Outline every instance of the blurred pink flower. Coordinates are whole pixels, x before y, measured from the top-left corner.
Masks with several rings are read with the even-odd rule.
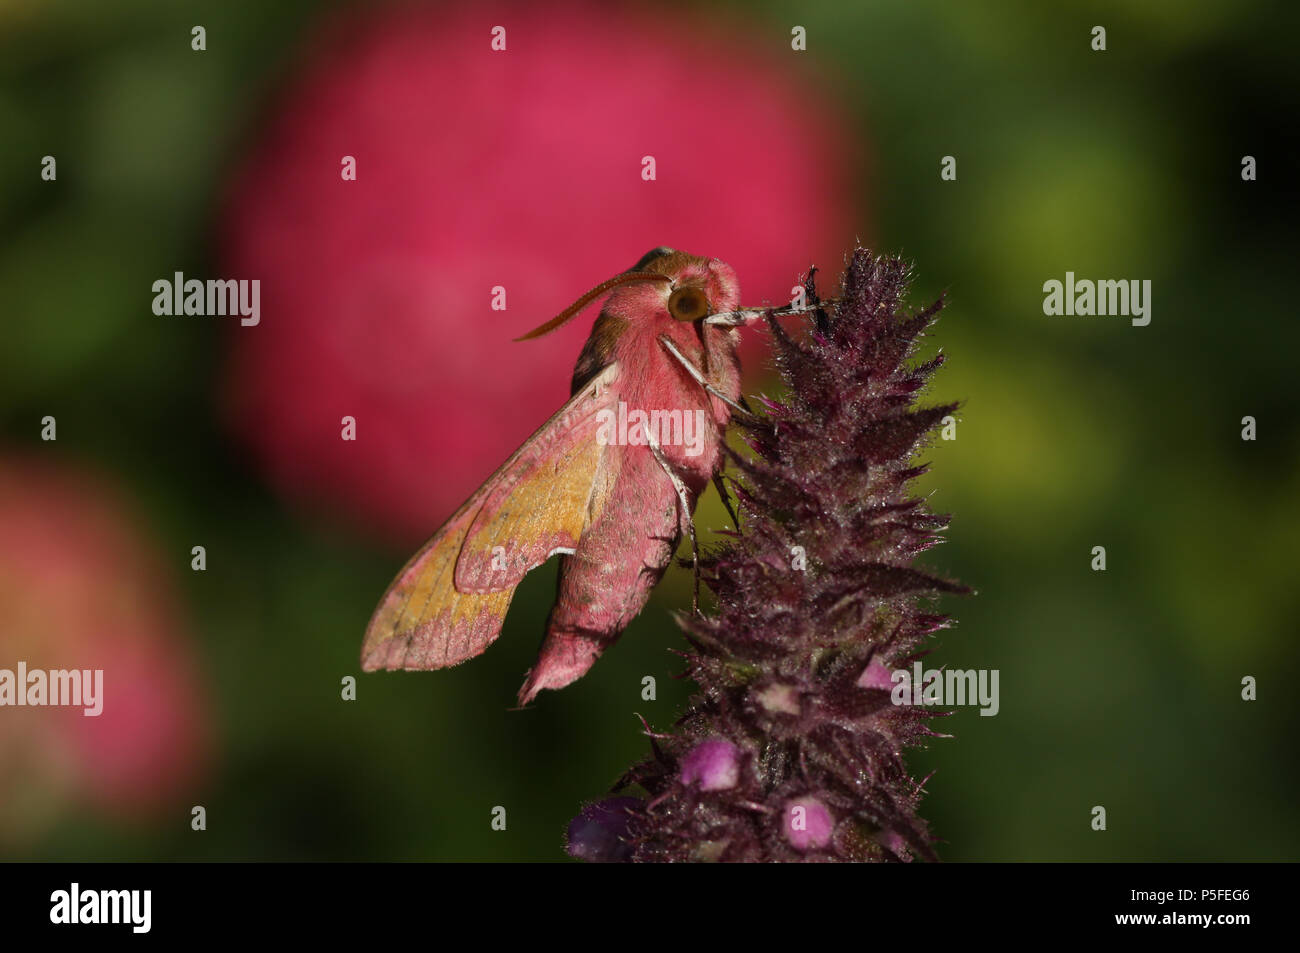
[[[22,661],[29,669],[103,669],[102,713],[88,718],[79,707],[5,707],[0,710],[0,842],[31,839],[66,807],[84,803],[119,817],[135,818],[166,810],[183,824],[190,805],[176,803],[192,785],[206,760],[207,734],[194,659],[164,572],[110,491],[93,478],[51,464],[8,457],[0,460],[0,668],[15,672]]]
[[[511,343],[511,339],[554,315],[590,287],[633,264],[647,250],[662,244],[720,258],[738,270],[746,303],[787,301],[799,271],[812,262],[838,270],[840,250],[860,231],[849,173],[856,161],[823,94],[795,77],[804,54],[790,51],[787,29],[773,25],[759,32],[692,12],[580,3],[562,6],[473,9],[408,5],[359,9],[335,19],[315,38],[232,183],[223,223],[224,277],[261,279],[261,324],[234,328],[225,392],[228,416],[274,482],[288,497],[332,507],[403,543],[427,534],[563,402],[589,319],[535,342]],[[493,286],[506,288],[508,311],[490,309]],[[345,415],[357,420],[356,442],[340,439]],[[506,27],[506,51],[491,50],[492,28]],[[642,180],[643,156],[655,157],[657,180]],[[341,179],[344,156],[356,158],[356,181]]]

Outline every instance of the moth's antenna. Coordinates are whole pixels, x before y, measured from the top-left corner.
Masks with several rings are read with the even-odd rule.
[[[515,340],[521,341],[539,337],[556,329],[581,312],[586,306],[618,285],[639,281],[661,281],[672,282],[670,276],[659,273],[644,271],[631,271],[622,273],[601,283],[581,297],[557,316]]]

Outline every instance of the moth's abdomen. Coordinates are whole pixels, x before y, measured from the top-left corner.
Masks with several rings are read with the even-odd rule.
[[[520,704],[526,704],[542,689],[559,689],[584,675],[605,648],[612,644],[642,609],[670,563],[681,537],[680,503],[671,482],[646,447],[629,447],[613,493],[603,513],[579,541],[574,553],[562,559],[557,595],[538,658],[520,693]]]

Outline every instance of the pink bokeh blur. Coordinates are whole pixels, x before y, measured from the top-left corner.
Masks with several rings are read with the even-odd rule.
[[[33,839],[66,812],[88,808],[119,819],[144,820],[166,812],[177,825],[188,820],[188,805],[179,802],[202,774],[210,748],[204,699],[193,648],[166,573],[116,494],[92,475],[47,462],[9,457],[0,458],[0,667],[14,673],[22,661],[28,669],[103,670],[103,713],[88,718],[79,707],[6,707],[0,711],[0,843],[20,843]]]
[[[261,325],[234,328],[224,394],[229,423],[285,497],[348,517],[377,535],[406,544],[427,534],[568,397],[569,374],[596,311],[549,337],[520,344],[510,340],[548,319],[590,288],[661,244],[720,258],[737,269],[746,304],[787,301],[798,274],[813,262],[837,274],[842,252],[864,228],[855,217],[862,204],[849,176],[857,161],[822,88],[801,81],[787,29],[752,29],[699,16],[688,30],[646,8],[580,4],[561,6],[494,5],[467,10],[422,5],[359,9],[329,24],[310,42],[255,136],[226,197],[223,234],[225,276],[262,280]],[[490,309],[492,287],[507,291],[507,311]],[[356,442],[340,439],[345,415],[357,420]],[[495,25],[506,27],[506,51],[489,47]],[[657,180],[642,180],[642,158],[655,157]],[[345,155],[356,158],[356,181],[340,176]]]

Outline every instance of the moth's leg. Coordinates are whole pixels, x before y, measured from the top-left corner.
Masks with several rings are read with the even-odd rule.
[[[735,528],[740,529],[737,515],[733,507],[721,472],[713,474],[713,482],[732,521]]]
[[[665,348],[708,393],[722,401],[738,416],[754,421],[759,419],[749,408],[738,403],[720,392],[706,379],[704,375],[689,359],[684,356],[667,335],[660,335],[658,339]]]
[[[700,562],[697,536],[691,511],[688,491],[684,483],[674,471],[661,449],[657,438],[652,431],[653,428],[646,428],[647,442],[652,454],[671,481],[676,492],[686,520],[692,548],[693,582],[694,582],[692,611],[694,615],[699,615]]]

